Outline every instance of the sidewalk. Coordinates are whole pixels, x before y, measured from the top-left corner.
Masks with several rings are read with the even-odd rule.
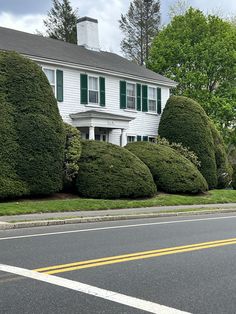
[[[31,227],[79,223],[86,222],[109,221],[130,219],[147,218],[192,215],[197,215],[202,214],[236,212],[236,203],[229,203],[227,204],[216,204],[194,205],[165,206],[141,208],[117,209],[110,210],[88,211],[59,212],[51,213],[44,213],[23,215],[5,216],[0,216],[0,229],[11,229]]]

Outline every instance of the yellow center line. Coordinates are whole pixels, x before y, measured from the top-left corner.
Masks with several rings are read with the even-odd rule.
[[[146,251],[128,254],[107,257],[96,259],[65,264],[35,269],[35,271],[39,272],[43,272],[47,274],[53,274],[88,268],[96,267],[100,266],[113,264],[136,260],[143,259],[151,258],[161,256],[174,254],[188,252],[205,249],[213,248],[227,245],[231,245],[236,244],[236,238],[232,238],[230,239],[220,240],[200,243],[182,246],[173,247],[155,250]]]

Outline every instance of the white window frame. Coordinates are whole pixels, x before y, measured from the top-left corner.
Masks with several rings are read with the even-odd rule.
[[[136,98],[136,83],[128,81],[126,83],[126,108],[127,110],[136,111],[137,107]],[[127,86],[129,85],[133,85],[134,87],[134,96],[128,96],[128,90]],[[133,97],[134,99],[134,108],[129,108],[128,105],[128,97]]]
[[[149,85],[148,86],[148,112],[153,113],[157,113],[157,89],[155,86]],[[154,110],[150,110],[149,107],[149,100],[154,101],[155,101],[155,107],[156,109]],[[155,90],[155,100],[154,98],[150,98],[149,89],[150,88],[151,88]]]
[[[132,134],[129,135],[128,133],[127,138],[127,143],[132,143],[137,141],[137,136],[135,135],[130,135]],[[131,141],[128,140],[128,138],[133,138],[133,140]]]
[[[58,94],[57,93],[57,89],[56,91],[57,87],[56,80],[56,69],[49,67],[42,67],[42,69],[47,78],[48,79],[47,74],[46,76],[45,70],[49,70],[54,72],[54,84],[50,84],[52,83],[48,80],[48,81],[50,85],[51,86],[53,91],[54,91],[54,95]]]
[[[99,106],[100,104],[100,86],[99,77],[95,75],[88,75],[88,103],[90,104]],[[96,78],[98,83],[98,90],[93,90],[89,88],[89,79],[92,78]],[[89,92],[91,91],[98,92],[98,102],[90,102]]]

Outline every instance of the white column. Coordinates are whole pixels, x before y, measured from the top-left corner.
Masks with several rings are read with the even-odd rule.
[[[127,143],[127,138],[126,129],[121,129],[121,146],[124,147]]]
[[[89,128],[89,140],[95,140],[95,127],[91,126]]]

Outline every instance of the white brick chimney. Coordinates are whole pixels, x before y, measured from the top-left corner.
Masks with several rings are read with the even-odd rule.
[[[83,46],[88,49],[93,50],[99,51],[100,49],[99,45],[98,26],[98,21],[95,19],[88,17],[83,17],[77,20],[77,44]]]

